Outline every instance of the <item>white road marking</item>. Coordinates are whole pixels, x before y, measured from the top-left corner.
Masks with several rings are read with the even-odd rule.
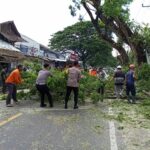
[[[110,142],[110,146],[111,150],[118,150],[117,142],[115,130],[115,125],[113,121],[109,121],[109,128]],[[108,110],[109,115],[112,115],[113,114],[112,109],[113,108],[109,108],[109,112]]]

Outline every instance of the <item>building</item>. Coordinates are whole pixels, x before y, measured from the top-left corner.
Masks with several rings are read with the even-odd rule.
[[[24,53],[25,55],[34,56],[38,57],[40,53],[40,44],[32,39],[22,34],[21,33],[21,37],[26,41],[20,42],[16,42],[15,44],[15,48],[16,46],[19,50],[20,48],[20,51]]]
[[[24,57],[23,53],[18,49],[14,47],[15,42],[22,42],[24,41],[21,36],[16,27],[13,21],[7,21],[9,22],[0,23],[0,64],[1,66],[6,65],[8,66],[12,65],[13,67],[13,64],[17,63],[23,59]]]
[[[57,67],[62,65],[64,61],[65,62],[66,62],[65,57],[65,56],[58,52],[53,51],[51,50],[47,47],[41,44],[26,36],[21,34],[21,37],[26,41],[22,42],[17,42],[15,43],[15,47],[17,47],[21,52],[25,55],[27,59],[29,58],[30,60],[36,58],[34,59],[39,58],[41,60],[43,60],[43,64],[45,61],[51,63],[52,66]]]
[[[21,37],[21,36],[16,27],[13,21],[7,21],[9,22],[0,23],[0,72],[3,67],[7,67],[7,71],[9,72],[12,68],[16,67],[17,63],[19,63],[24,57],[23,53],[18,49],[14,47],[14,43],[16,42],[20,42],[24,41]],[[1,84],[1,79],[0,81],[0,86]]]

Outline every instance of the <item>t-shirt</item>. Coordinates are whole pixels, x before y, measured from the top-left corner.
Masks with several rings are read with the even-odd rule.
[[[74,67],[72,67],[68,69],[68,75],[67,86],[74,87],[78,87],[79,85],[79,81],[81,77],[81,72],[78,68]]]
[[[47,78],[50,76],[52,76],[50,72],[47,70],[40,70],[38,74],[38,76],[36,80],[36,84],[41,85],[42,85],[46,84]]]
[[[15,69],[15,70],[11,72],[9,76],[7,78],[5,82],[7,83],[16,84],[20,84],[22,81],[21,75],[19,69]]]
[[[121,71],[117,71],[117,73],[116,71],[114,75],[115,85],[123,85],[123,84],[125,80],[125,74]]]

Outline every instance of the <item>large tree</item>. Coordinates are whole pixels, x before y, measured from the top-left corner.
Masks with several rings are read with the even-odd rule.
[[[121,59],[124,64],[128,63],[129,60],[128,57],[125,47],[130,47],[130,50],[134,53],[137,63],[140,64],[146,60],[145,58],[145,54],[144,50],[146,46],[146,45],[141,37],[141,35],[138,30],[138,26],[134,25],[129,19],[129,10],[128,8],[129,4],[134,0],[72,0],[73,4],[69,7],[73,16],[75,16],[78,8],[80,10],[81,6],[83,6],[88,14],[100,38],[101,38],[114,48],[120,53]],[[109,29],[114,34],[116,38],[112,38],[106,34],[101,29],[100,22],[102,22],[105,26],[106,31]]]
[[[61,50],[70,49],[78,53],[79,56],[81,61],[83,61],[83,62],[84,67],[86,63],[98,66],[101,65],[103,66],[110,65],[114,62],[114,58],[113,58],[111,53],[112,49],[110,46],[106,45],[106,43],[99,39],[95,29],[90,21],[85,21],[87,22],[79,22],[71,26],[67,27],[62,31],[60,31],[54,34],[50,40],[49,45],[50,48],[56,50]],[[107,32],[108,36],[110,36],[110,32]],[[109,59],[110,60],[111,58],[112,62],[110,63]]]

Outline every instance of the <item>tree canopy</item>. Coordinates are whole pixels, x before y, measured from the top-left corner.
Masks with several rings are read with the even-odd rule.
[[[106,43],[99,39],[95,29],[90,21],[86,21],[84,22],[79,22],[71,26],[67,27],[62,31],[60,31],[54,34],[50,40],[49,45],[50,48],[56,50],[63,50],[67,49],[75,51],[79,56],[81,61],[83,61],[83,62],[84,67],[86,63],[90,64],[94,66],[102,66],[113,65],[115,61],[115,58],[113,58],[111,53],[112,49],[110,46],[106,45]],[[110,32],[107,32],[108,36],[112,35],[110,33]]]
[[[73,16],[76,16],[77,12],[77,10],[81,10],[81,6],[85,9],[89,16],[100,38],[101,38],[114,48],[120,53],[121,59],[123,64],[125,64],[129,62],[128,56],[126,50],[127,45],[134,54],[137,62],[139,64],[140,64],[146,60],[145,53],[144,51],[147,46],[148,43],[143,42],[142,36],[138,29],[139,29],[139,26],[135,25],[129,18],[129,8],[128,10],[129,4],[134,0],[82,0],[72,0],[73,4],[69,7]],[[100,23],[103,23],[105,27],[105,31],[110,30],[116,37],[117,38],[113,38],[102,32],[101,28]]]

